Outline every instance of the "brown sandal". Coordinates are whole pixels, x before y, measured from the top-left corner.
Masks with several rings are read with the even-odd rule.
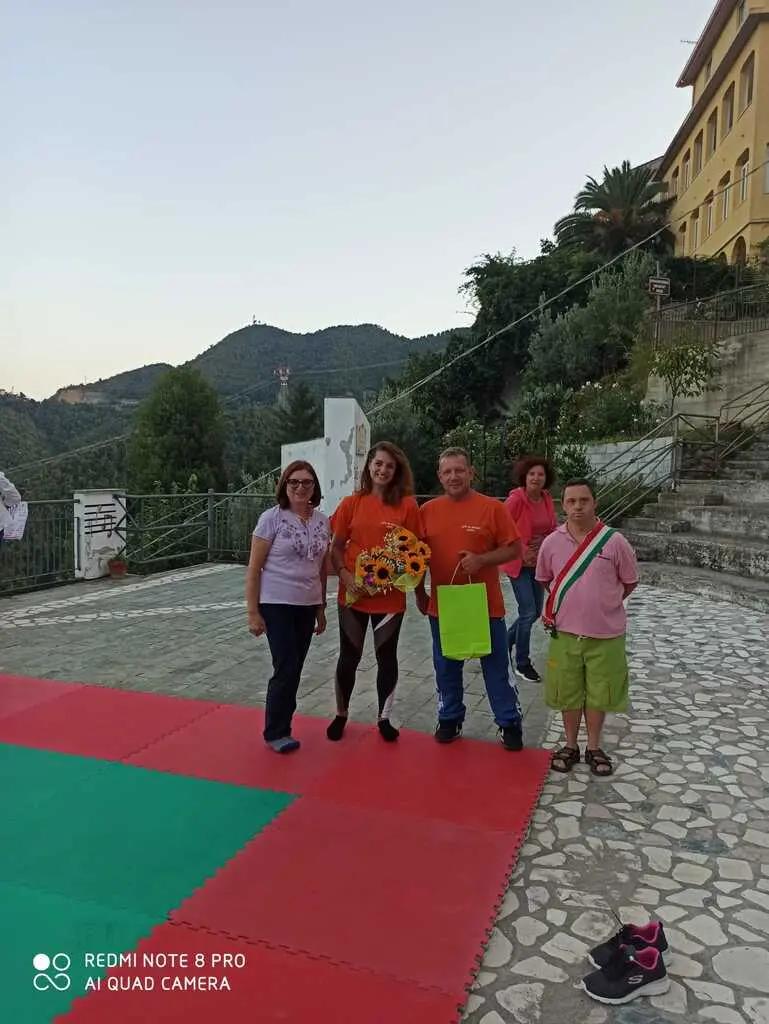
[[[573,766],[580,762],[580,752],[579,747],[574,747],[564,746],[552,752],[551,759],[551,768],[555,771],[561,773],[567,773],[571,771]]]
[[[590,767],[592,773],[598,776],[605,777],[613,774],[613,765],[611,760],[599,747],[596,750],[585,750],[585,761]]]

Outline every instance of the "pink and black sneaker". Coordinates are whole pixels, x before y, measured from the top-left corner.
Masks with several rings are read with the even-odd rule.
[[[626,946],[633,950],[638,951],[649,948],[656,950],[660,955],[664,963],[668,963],[672,955],[664,932],[664,928],[661,922],[652,922],[646,925],[640,926],[632,924],[625,924],[608,940],[592,949],[586,957],[594,967],[599,970],[604,968],[621,947]]]
[[[625,1004],[641,996],[657,996],[666,993],[671,985],[661,953],[655,947],[638,950],[632,947],[623,946],[616,950],[605,967],[592,973],[583,979],[582,988],[592,999],[605,1004]]]

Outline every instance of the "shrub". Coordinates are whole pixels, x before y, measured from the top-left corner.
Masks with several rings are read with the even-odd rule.
[[[627,379],[607,379],[596,382],[587,382],[578,390],[572,393],[563,404],[557,427],[558,440],[565,443],[642,437],[664,418],[660,409],[653,403],[644,403],[641,391],[629,385]]]

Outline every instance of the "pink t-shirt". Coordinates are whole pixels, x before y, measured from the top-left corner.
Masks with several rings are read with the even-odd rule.
[[[623,599],[625,586],[638,583],[638,572],[635,552],[621,533],[614,533],[598,556],[594,558],[583,575],[574,583],[565,596],[556,617],[556,631],[597,639],[614,638],[626,633],[627,618]],[[544,539],[539,552],[536,570],[536,579],[546,585],[553,581],[572,555],[578,545],[564,524]]]

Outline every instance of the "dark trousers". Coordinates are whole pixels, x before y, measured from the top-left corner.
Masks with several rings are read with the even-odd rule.
[[[337,709],[339,713],[347,713],[355,684],[357,671],[362,655],[369,621],[372,627],[377,668],[378,720],[388,719],[391,712],[399,673],[397,652],[400,631],[404,615],[400,613],[392,614],[360,612],[352,607],[339,606],[340,650],[336,671],[335,682]]]
[[[266,633],[273,664],[273,673],[267,688],[264,739],[270,741],[290,736],[293,715],[296,709],[297,697],[301,674],[314,632],[316,620],[316,607],[261,603],[259,608],[266,625]]]

